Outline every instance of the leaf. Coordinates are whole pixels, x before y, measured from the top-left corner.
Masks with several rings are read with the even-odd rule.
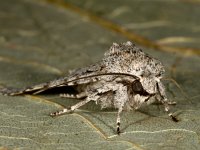
[[[104,53],[113,42],[123,42],[129,40],[135,41],[139,46],[143,47],[144,51],[157,58],[163,62],[167,69],[166,78],[172,78],[176,80],[185,94],[178,89],[174,83],[169,80],[164,81],[169,99],[177,102],[177,106],[171,108],[180,121],[176,123],[170,120],[163,110],[163,105],[155,104],[143,108],[139,111],[123,112],[122,117],[122,129],[123,133],[119,136],[115,134],[116,122],[116,110],[101,110],[95,103],[90,103],[74,113],[55,118],[51,118],[48,114],[65,106],[69,106],[78,102],[78,100],[64,99],[55,94],[45,95],[29,95],[13,97],[5,96],[0,95],[0,149],[97,149],[149,149],[153,150],[168,149],[200,149],[199,140],[200,129],[199,124],[200,109],[199,96],[200,86],[199,31],[198,27],[199,21],[197,18],[199,10],[199,5],[197,1],[192,2],[188,1],[167,1],[163,2],[159,1],[102,1],[92,0],[73,1],[69,0],[61,1],[48,0],[44,1],[24,0],[6,1],[1,1],[0,10],[0,83],[1,87],[11,87],[20,88],[48,81],[67,74],[68,70],[88,65],[98,61],[102,58]]]

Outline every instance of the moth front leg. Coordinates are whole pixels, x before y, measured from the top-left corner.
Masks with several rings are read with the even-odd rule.
[[[169,118],[170,116],[172,120],[176,122],[180,121],[170,112],[169,102],[166,96],[164,87],[162,83],[160,82],[157,83],[157,88],[160,96],[159,100],[164,106],[165,110],[168,114]],[[174,102],[171,103],[174,104]]]

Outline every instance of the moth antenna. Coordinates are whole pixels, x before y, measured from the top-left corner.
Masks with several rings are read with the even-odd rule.
[[[186,92],[184,92],[180,85],[176,82],[178,81],[176,81],[172,78],[164,78],[161,80],[165,80],[173,82],[176,86],[181,92],[184,96],[185,98],[189,99],[189,97]]]
[[[139,80],[139,77],[136,76],[131,74],[125,73],[116,73],[112,72],[114,73],[110,72],[112,73],[105,73],[93,75],[90,75],[85,77],[81,77],[73,80],[67,81],[67,83],[82,79],[84,79],[88,78],[101,76],[112,75],[126,76],[129,76],[137,80]]]
[[[199,97],[200,97],[200,95],[196,95],[190,98],[193,99]]]
[[[5,95],[19,95],[24,94],[28,92],[34,92],[31,94],[35,95],[47,90],[50,89],[57,87],[66,86],[70,83],[72,83],[78,80],[90,78],[95,77],[102,76],[113,75],[124,76],[128,76],[133,78],[137,80],[139,80],[139,77],[136,76],[131,74],[125,73],[121,73],[109,72],[111,73],[107,73],[97,74],[85,76],[71,80],[63,80],[62,83],[61,83],[57,85],[44,87],[42,86],[38,88],[34,88],[36,87],[34,86],[30,88],[26,88],[21,90],[20,89],[15,91],[10,91],[12,92],[5,93]],[[4,88],[0,88],[0,93],[4,93],[4,91],[5,89],[8,90],[8,88]],[[49,84],[51,83],[46,83]]]

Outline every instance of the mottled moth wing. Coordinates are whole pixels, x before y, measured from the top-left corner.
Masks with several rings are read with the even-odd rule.
[[[113,44],[109,50],[105,53],[105,55],[104,59],[97,63],[83,68],[77,69],[71,72],[68,76],[57,79],[52,81],[21,89],[16,89],[8,88],[0,89],[0,92],[4,94],[5,95],[18,95],[26,93],[31,93],[35,94],[40,93],[49,89],[65,86],[71,86],[75,85],[92,83],[102,79],[101,77],[106,75],[109,79],[109,74],[111,79],[112,77],[116,78],[118,76],[130,77],[133,79],[138,79],[138,73],[137,68],[146,65],[146,63],[142,63],[142,65],[140,61],[141,59],[140,57],[145,55],[142,51],[133,44],[129,42],[119,45],[113,42]],[[140,65],[136,66],[133,64],[138,64],[139,61]],[[133,65],[133,68],[129,67]],[[112,78],[110,81],[112,82]]]
[[[100,73],[104,73],[103,68],[100,61],[99,63],[98,63],[94,65],[91,65],[87,67],[74,70],[70,72],[68,76],[59,78],[52,81],[47,82],[32,86],[21,89],[9,88],[1,88],[0,91],[3,95],[19,95],[27,93],[37,94],[52,88],[67,86],[71,86],[81,84],[85,84],[97,81],[93,78]]]

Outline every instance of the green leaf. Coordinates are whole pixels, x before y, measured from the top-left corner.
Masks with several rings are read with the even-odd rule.
[[[162,105],[154,104],[143,108],[137,111],[123,112],[121,119],[121,125],[123,133],[119,136],[115,133],[116,125],[116,111],[108,109],[102,111],[96,104],[91,102],[74,113],[54,118],[49,117],[50,113],[67,106],[75,104],[79,100],[64,99],[55,94],[45,95],[29,95],[12,97],[0,95],[0,149],[92,149],[111,149],[115,150],[134,149],[139,150],[146,149],[150,150],[173,149],[179,150],[186,149],[195,150],[200,149],[199,141],[200,127],[200,105],[199,101],[200,81],[199,35],[199,4],[196,0],[192,2],[188,1],[132,1],[124,0],[107,1],[87,0],[77,1],[67,0],[63,1],[47,0],[40,1],[34,0],[7,0],[0,3],[0,86],[20,88],[48,81],[66,75],[69,70],[88,65],[98,61],[102,58],[105,51],[110,47],[113,42],[122,42],[130,40],[136,43],[152,56],[161,60],[167,69],[166,78],[173,78],[181,86],[181,91],[172,80],[164,80],[169,100],[178,102],[176,106],[172,106],[172,110],[180,121],[176,123],[171,120],[164,111]]]

